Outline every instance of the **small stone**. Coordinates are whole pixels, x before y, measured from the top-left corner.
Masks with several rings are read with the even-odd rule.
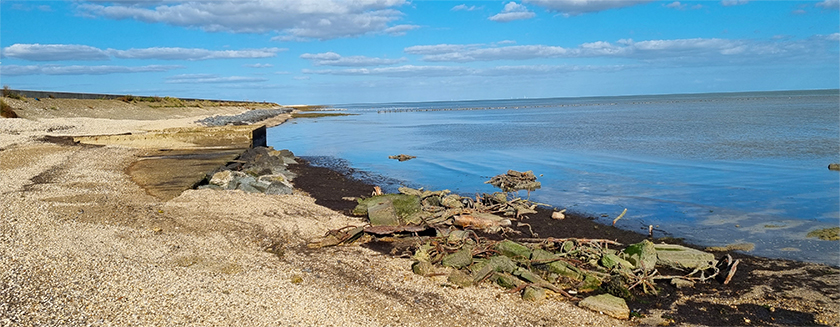
[[[557,220],[561,220],[565,219],[565,208],[564,210],[558,211],[553,212],[551,218]]]
[[[629,315],[630,311],[624,299],[608,294],[599,295],[588,297],[581,301],[578,306],[591,310],[602,313],[617,319],[622,319],[624,320],[629,319]]]
[[[470,247],[465,247],[460,250],[454,253],[444,256],[441,261],[441,265],[447,267],[451,267],[459,269],[467,266],[471,264],[473,259]]]
[[[303,280],[302,276],[296,274],[292,276],[290,281],[294,284],[299,284],[303,282]]]
[[[675,287],[679,289],[686,288],[691,288],[694,286],[694,282],[680,278],[674,278],[671,280],[671,284],[675,286]]]
[[[525,288],[522,296],[523,300],[535,302],[541,301],[546,298],[546,289],[539,287],[529,286]]]
[[[463,288],[471,286],[473,281],[472,277],[459,270],[453,270],[449,275],[447,280],[448,282]]]
[[[238,183],[234,182],[238,179],[247,176],[243,173],[235,171],[226,170],[224,171],[218,172],[213,175],[209,183],[212,185],[216,185],[226,189],[235,189]]]
[[[428,261],[418,261],[413,264],[412,265],[412,270],[415,274],[419,275],[424,276],[431,274],[434,270],[434,266]]]

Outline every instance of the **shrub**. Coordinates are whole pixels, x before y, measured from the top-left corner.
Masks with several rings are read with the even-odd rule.
[[[135,102],[137,99],[138,98],[132,95],[124,95],[126,96],[119,97],[116,99],[127,103]]]
[[[7,118],[18,118],[17,114],[14,112],[10,105],[9,105],[4,101],[0,99],[0,117]]]
[[[11,99],[24,100],[25,102],[26,98],[25,97],[11,90],[8,85],[3,86],[2,95],[5,97],[13,98]]]

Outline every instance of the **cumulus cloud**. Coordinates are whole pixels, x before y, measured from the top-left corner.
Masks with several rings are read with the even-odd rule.
[[[675,1],[666,5],[665,6],[665,7],[679,10],[684,10],[687,8],[687,4],[683,4],[678,1]]]
[[[522,60],[546,58],[581,58],[604,57],[629,58],[642,60],[703,61],[713,62],[719,60],[741,60],[803,57],[820,58],[831,57],[830,48],[837,45],[830,43],[832,37],[837,37],[833,35],[815,36],[805,40],[795,40],[773,39],[767,41],[749,40],[734,40],[715,38],[705,38],[635,41],[626,38],[613,43],[604,41],[585,43],[573,48],[545,45],[521,45],[505,46],[466,44],[462,45],[450,44],[413,46],[403,49],[405,53],[423,55],[422,60],[430,62],[465,62],[507,60]]]
[[[229,59],[254,58],[262,58],[275,57],[278,52],[286,51],[288,49],[276,48],[271,48],[236,50],[213,50],[194,48],[162,47],[123,50],[109,49],[101,49],[85,45],[51,44],[15,44],[3,49],[3,56],[13,58],[34,61],[90,60],[108,60],[112,57],[124,59],[188,60]]]
[[[275,66],[273,64],[263,63],[258,63],[256,64],[249,64],[243,65],[244,67],[255,68],[271,68]]]
[[[612,9],[632,6],[653,1],[654,0],[523,0],[523,2],[539,6],[551,11],[561,13],[567,16],[577,15],[608,10]]]
[[[169,3],[123,2],[109,2],[105,3],[91,2],[80,3],[75,8],[84,15],[114,19],[131,19],[152,23],[162,23],[190,28],[198,28],[211,32],[256,33],[276,32],[284,36],[275,39],[288,39],[311,38],[324,40],[345,37],[352,37],[370,33],[382,32],[392,27],[391,23],[400,19],[404,14],[394,8],[407,4],[405,0],[356,0],[352,1],[334,0],[260,0],[256,1],[197,1]]]
[[[93,47],[84,45],[64,44],[14,44],[3,49],[2,53],[4,57],[35,61],[81,60],[108,60],[110,56],[106,51]]]
[[[360,56],[356,56],[344,57],[334,52],[313,54],[307,53],[301,55],[300,58],[312,61],[313,64],[320,66],[376,66],[391,65],[403,62],[408,60],[404,58],[396,59],[388,59]]]
[[[508,22],[516,20],[522,20],[529,19],[535,17],[535,13],[529,10],[524,6],[515,2],[508,2],[505,6],[502,12],[488,18],[490,20],[500,22]]]
[[[214,74],[182,74],[173,76],[167,78],[165,82],[172,84],[188,84],[225,83],[239,83],[262,82],[267,81],[267,79],[263,78],[239,76],[230,76],[224,77]]]
[[[183,68],[183,66],[171,65],[124,66],[110,66],[106,65],[94,66],[89,66],[73,65],[69,66],[57,65],[5,65],[1,67],[2,75],[10,76],[29,75],[102,75],[109,74],[130,73],[163,72]]]

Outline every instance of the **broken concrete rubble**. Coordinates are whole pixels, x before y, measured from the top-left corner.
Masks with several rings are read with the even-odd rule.
[[[585,300],[596,304],[581,305],[626,320],[629,314],[623,299],[642,294],[656,294],[660,291],[656,281],[664,279],[680,287],[691,287],[696,283],[703,283],[724,275],[730,280],[738,261],[729,259],[724,265],[715,266],[714,255],[685,247],[653,243],[647,240],[628,246],[610,240],[566,238],[521,238],[493,240],[481,236],[473,230],[492,233],[506,230],[513,220],[525,219],[524,213],[535,208],[535,203],[515,197],[509,193],[481,194],[473,198],[452,194],[449,190],[433,191],[400,187],[400,194],[385,194],[359,200],[354,214],[367,216],[371,224],[358,227],[351,226],[327,233],[324,238],[309,245],[315,247],[349,244],[354,238],[365,242],[386,235],[390,238],[409,237],[416,242],[405,253],[413,252],[412,272],[424,276],[446,276],[449,285],[463,288],[489,282],[515,293],[530,301],[542,301],[552,294],[578,301],[586,294],[607,293],[599,297],[590,297]],[[685,275],[663,276],[658,271],[663,268],[688,270]],[[597,299],[619,299],[621,304],[605,309]],[[507,176],[530,180],[534,173],[516,173],[508,172]]]
[[[277,151],[270,147],[255,147],[244,152],[238,159],[211,175],[206,184],[198,186],[199,189],[238,190],[251,193],[263,193],[272,195],[289,194],[293,193],[293,187],[290,181],[294,178],[294,174],[289,171],[286,166],[296,162],[294,154],[287,150]]]

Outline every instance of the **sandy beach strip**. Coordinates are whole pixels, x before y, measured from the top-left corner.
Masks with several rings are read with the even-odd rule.
[[[466,289],[443,288],[445,277],[424,278],[411,273],[409,260],[391,257],[360,247],[339,247],[314,251],[306,248],[305,243],[328,230],[362,222],[315,204],[314,199],[303,194],[271,196],[233,191],[190,190],[167,202],[146,194],[124,171],[138,158],[140,149],[124,146],[93,146],[46,143],[42,136],[115,134],[194,126],[196,120],[214,115],[242,113],[247,108],[192,109],[184,111],[164,109],[130,113],[131,119],[123,119],[118,109],[106,116],[85,105],[76,109],[67,104],[54,112],[41,108],[22,109],[20,119],[0,119],[0,256],[0,326],[66,326],[87,325],[110,326],[240,325],[249,326],[461,326],[626,325],[621,321],[576,307],[575,303],[551,300],[540,303],[528,303],[489,284]]]

